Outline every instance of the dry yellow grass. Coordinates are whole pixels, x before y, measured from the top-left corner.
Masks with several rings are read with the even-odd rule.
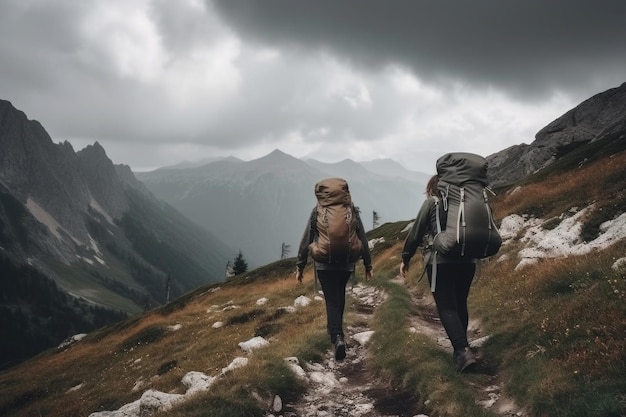
[[[98,332],[60,352],[48,352],[0,374],[0,385],[3,394],[0,400],[0,409],[13,410],[9,415],[68,415],[85,416],[96,410],[114,410],[137,399],[148,387],[167,392],[185,392],[181,380],[188,371],[198,371],[215,376],[237,356],[246,356],[237,344],[253,337],[262,319],[277,323],[276,332],[268,337],[272,340],[272,355],[292,356],[311,331],[319,331],[325,329],[325,314],[323,302],[315,302],[294,314],[272,315],[279,307],[292,306],[295,298],[300,295],[313,296],[313,274],[308,269],[303,284],[298,284],[293,275],[244,285],[232,286],[224,285],[218,290],[200,292],[185,302],[184,307],[165,315],[156,310],[146,313],[113,331]],[[236,319],[236,324],[213,328],[216,321],[227,322]],[[257,306],[256,301],[264,296],[270,300],[263,306]],[[252,365],[247,371],[254,374]],[[139,389],[132,389],[142,383]]]
[[[501,218],[512,213],[524,214],[530,209],[535,210],[538,205],[543,205],[548,208],[547,212],[541,213],[542,217],[559,216],[563,211],[564,206],[575,207],[582,202],[596,201],[602,203],[617,198],[624,198],[624,195],[616,195],[612,192],[608,192],[607,179],[623,176],[626,165],[626,152],[621,152],[610,158],[606,158],[586,165],[576,170],[556,174],[540,182],[526,185],[522,187],[517,191],[497,196],[494,200],[494,210],[496,217]]]

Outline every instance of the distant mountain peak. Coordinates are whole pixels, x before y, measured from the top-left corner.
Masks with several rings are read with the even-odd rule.
[[[278,149],[276,149],[274,150],[268,154],[260,158],[257,159],[261,160],[263,159],[270,160],[286,160],[286,159],[290,160],[297,159]]]
[[[293,165],[295,164],[300,165],[304,163],[300,160],[276,148],[275,150],[266,155],[248,162],[246,163],[251,167],[275,167],[281,165]]]

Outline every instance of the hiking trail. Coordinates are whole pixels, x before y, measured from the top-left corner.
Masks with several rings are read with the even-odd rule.
[[[406,394],[396,390],[385,381],[375,378],[367,366],[368,356],[366,346],[371,335],[370,322],[376,308],[384,302],[385,294],[381,289],[361,284],[350,286],[350,282],[346,290],[347,296],[353,298],[347,303],[348,313],[356,314],[358,319],[344,329],[347,346],[347,355],[345,360],[337,362],[334,358],[334,351],[330,348],[322,362],[302,364],[310,383],[307,393],[298,402],[291,404],[285,404],[281,411],[266,416],[304,417],[428,417],[427,413],[415,399]],[[488,409],[497,416],[508,417],[523,417],[527,415],[505,392],[503,379],[495,372],[482,364],[478,350],[479,364],[474,372],[484,374],[484,378],[473,378],[472,384],[468,381],[467,387],[474,392],[477,403]],[[435,305],[430,294],[421,298],[411,294],[412,300],[416,308],[416,313],[410,317],[409,330],[426,335],[436,342],[443,350],[449,351],[452,359],[450,344],[439,320]],[[471,320],[469,332],[470,346],[475,352],[486,338],[481,333],[478,320]],[[393,282],[403,285],[403,279],[397,276]]]

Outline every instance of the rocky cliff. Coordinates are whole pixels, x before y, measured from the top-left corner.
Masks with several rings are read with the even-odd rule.
[[[489,173],[491,184],[496,187],[512,184],[527,175],[542,170],[580,146],[607,138],[617,138],[623,141],[626,130],[626,82],[620,86],[595,95],[569,111],[543,128],[536,134],[535,139],[530,145],[524,144],[513,146],[487,157],[489,164]]]
[[[55,144],[39,122],[30,119],[9,102],[0,99],[0,328],[9,329],[14,322],[22,323],[10,337],[0,344],[0,356],[5,360],[19,359],[24,352],[34,353],[32,347],[45,348],[80,330],[90,330],[89,326],[103,326],[107,320],[120,318],[120,312],[128,314],[166,302],[167,294],[174,297],[208,282],[220,282],[224,277],[224,266],[233,251],[218,239],[194,224],[170,206],[154,197],[134,176],[129,167],[113,164],[102,147],[96,143],[76,152],[68,142]],[[117,313],[112,315],[93,310],[93,306]],[[27,350],[16,340],[30,345]],[[41,293],[51,294],[40,298]]]

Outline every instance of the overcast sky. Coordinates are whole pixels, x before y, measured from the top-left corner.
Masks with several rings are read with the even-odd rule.
[[[587,98],[626,82],[626,0],[419,0],[389,1],[357,0],[213,0],[0,0],[0,99],[9,100],[30,118],[41,122],[55,142],[70,141],[76,151],[98,140],[114,163],[128,164],[137,171],[206,158],[231,155],[247,160],[262,156],[277,148],[296,157],[311,157],[327,162],[391,158],[416,171],[433,172],[435,158],[449,151],[467,151],[488,155],[517,144],[532,142],[537,131]]]

